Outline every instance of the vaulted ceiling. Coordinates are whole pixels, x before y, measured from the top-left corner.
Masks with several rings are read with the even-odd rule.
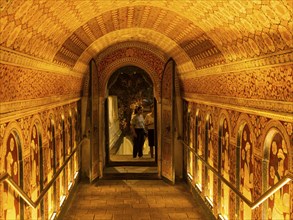
[[[273,0],[269,1],[253,0],[246,1],[237,0],[95,0],[7,0],[1,2],[0,27],[1,35],[0,42],[1,46],[52,63],[66,67],[81,73],[85,72],[89,60],[104,51],[111,46],[127,42],[135,42],[147,44],[151,50],[157,50],[169,57],[174,57],[181,74],[221,64],[263,56],[292,48],[292,0]]]
[[[133,57],[133,53],[142,62],[148,61],[139,67],[146,69],[151,65],[160,67],[170,56],[177,62],[179,76],[191,92],[197,87],[190,85],[191,81],[183,79],[200,75],[218,74],[229,65],[242,62],[243,68],[249,68],[245,62],[261,57],[264,59],[272,54],[281,54],[291,52],[293,47],[292,34],[293,25],[292,16],[293,0],[204,0],[89,0],[7,0],[0,3],[0,46],[2,63],[11,61],[11,50],[15,55],[29,60],[27,66],[39,66],[47,70],[68,74],[72,77],[82,77],[87,71],[89,61],[93,58],[104,63],[115,62],[115,56],[122,60],[123,53],[117,53],[123,49],[127,57]],[[132,59],[124,59],[124,62],[118,62],[112,72],[124,63],[128,65],[137,65]],[[209,69],[220,65],[221,69]],[[160,61],[155,64],[154,57]],[[229,66],[229,71],[236,67]],[[16,62],[24,62],[15,58]],[[272,62],[267,60],[259,62]],[[78,82],[74,84],[79,87]]]

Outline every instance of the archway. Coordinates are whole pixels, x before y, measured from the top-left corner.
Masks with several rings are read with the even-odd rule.
[[[150,165],[155,163],[155,157],[151,159],[149,152],[148,140],[145,138],[143,153],[144,154],[143,158],[139,160],[134,160],[132,157],[133,143],[133,138],[131,134],[130,125],[131,118],[133,115],[136,106],[142,106],[144,110],[143,115],[145,119],[145,115],[151,111],[151,105],[155,103],[153,83],[150,77],[146,71],[136,66],[125,66],[116,70],[111,76],[108,81],[107,87],[108,95],[105,104],[105,117],[106,139],[106,154],[107,164],[128,163],[137,163]]]

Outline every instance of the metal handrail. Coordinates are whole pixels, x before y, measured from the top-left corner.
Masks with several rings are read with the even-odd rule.
[[[293,174],[289,173],[287,174],[278,182],[265,192],[258,198],[254,201],[251,201],[248,199],[235,187],[221,175],[218,172],[218,171],[209,164],[208,164],[206,160],[196,153],[194,149],[192,148],[181,139],[183,138],[178,138],[179,141],[193,152],[197,158],[201,160],[209,170],[210,170],[223,182],[239,197],[251,208],[254,209],[264,202],[269,197],[282,187],[289,182],[293,180]]]
[[[64,163],[54,175],[53,177],[42,191],[36,201],[33,201],[17,184],[10,175],[6,172],[2,173],[0,176],[0,183],[5,181],[6,182],[11,186],[26,203],[33,208],[36,208],[39,204],[47,192],[58,178],[60,173],[65,169],[65,167],[68,163],[77,150],[77,148],[78,150],[85,139],[82,139],[76,148],[73,149],[71,153],[66,159]]]

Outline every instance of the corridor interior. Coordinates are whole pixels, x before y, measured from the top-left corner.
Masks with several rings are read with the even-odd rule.
[[[0,220],[39,220],[96,219],[155,219],[288,220],[293,218],[293,0],[0,0]],[[137,105],[143,105],[146,115],[151,109],[152,103],[155,107],[156,155],[151,160],[146,150],[143,160],[131,159],[132,148],[129,130],[129,122]],[[126,153],[129,159],[120,161],[121,152]],[[115,143],[124,143],[124,150],[117,149]],[[108,111],[113,105],[115,114]]]
[[[87,181],[82,181],[79,183],[67,210],[62,214],[61,219],[68,220],[152,220],[166,220],[170,219],[177,220],[208,220],[212,219],[204,209],[201,203],[195,200],[185,182],[179,181],[174,185],[166,182],[158,178],[157,167],[130,166],[109,167],[105,172],[105,177],[91,184]]]

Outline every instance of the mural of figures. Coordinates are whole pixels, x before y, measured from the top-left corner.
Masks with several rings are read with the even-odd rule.
[[[57,154],[56,160],[57,164],[57,165],[56,169],[58,170],[62,166],[64,159],[64,143],[63,124],[63,120],[60,116],[60,120],[58,126],[58,134],[56,138],[56,144],[57,150],[56,148]],[[56,186],[57,192],[57,203],[61,202],[60,201],[60,198],[65,194],[64,185],[64,172],[61,172],[57,180],[57,184],[56,182],[57,188]]]
[[[189,143],[189,139],[190,125],[190,106],[189,108],[190,104],[188,102],[184,101],[183,101],[183,127],[184,141],[185,143]]]
[[[67,127],[66,131],[67,143],[66,147],[67,149],[67,157],[71,154],[73,147],[72,142],[73,144],[72,137],[72,119],[69,115],[67,122]],[[67,187],[69,184],[72,180],[73,175],[72,174],[73,160],[71,159],[69,163],[67,165]]]
[[[62,149],[62,165],[63,165],[65,161],[68,154],[67,140],[68,134],[66,129],[67,129],[66,121],[63,118],[61,124],[62,133],[61,137]],[[66,195],[67,191],[66,189],[68,185],[68,179],[67,175],[68,171],[68,166],[66,166],[65,169],[60,176],[62,177],[61,186],[60,186],[62,194],[61,196]]]
[[[269,169],[268,182],[270,187],[274,185],[281,180],[283,176],[287,174],[289,167],[288,156],[288,152],[286,144],[283,138],[280,133],[276,133],[273,138],[271,144],[269,160]],[[290,219],[290,208],[289,206],[290,202],[289,189],[289,185],[287,184],[269,198],[268,205],[268,219],[271,220],[277,219],[284,220]]]
[[[53,172],[54,170],[54,148],[55,150],[54,143],[54,125],[53,121],[49,120],[48,122],[47,131],[47,135],[49,147],[47,147],[49,148],[44,150],[44,162],[45,160],[44,167],[45,170],[44,175],[44,186],[48,185],[47,184],[52,178],[54,174]],[[54,211],[55,207],[54,206],[54,195],[55,193],[53,188],[50,188],[47,194],[47,196],[45,200],[47,202],[45,213],[47,217],[51,216]]]
[[[197,113],[196,118],[196,127],[195,125],[196,132],[195,134],[196,138],[196,150],[198,155],[202,157],[203,155],[203,150],[202,133],[202,128],[201,126],[202,120],[200,115],[198,111]],[[197,186],[202,190],[202,174],[203,176],[202,168],[203,170],[202,161],[199,159],[197,159],[196,164],[196,171],[197,175],[196,182]]]
[[[66,126],[66,141],[67,151],[67,155],[69,155],[72,151],[73,147],[72,142],[73,144],[72,137],[72,117],[70,116],[68,116]]]
[[[73,145],[74,150],[76,148],[79,140],[78,141],[79,125],[77,113],[78,112],[74,111],[75,112],[74,114],[73,123],[72,127],[73,125],[73,131],[72,135]],[[78,150],[77,152],[74,156],[73,163],[73,172],[76,173],[74,172],[78,171],[78,157],[79,159]]]
[[[8,138],[6,144],[6,148],[4,147],[5,152],[3,152],[4,158],[4,168],[7,172],[18,185],[19,185],[19,177],[18,156],[18,149],[17,142],[15,136],[11,133]],[[19,197],[11,187],[6,183],[4,183],[4,187],[3,194],[1,196],[3,200],[4,220],[16,219],[20,219],[20,214]]]
[[[47,166],[47,172],[51,177],[48,177],[48,181],[50,181],[52,176],[53,175],[53,171],[54,157],[54,148],[55,150],[54,143],[54,124],[51,122],[49,122],[48,131],[47,129],[47,134],[49,146],[49,150],[45,159],[46,162],[45,162],[44,166]]]
[[[194,141],[195,123],[195,117],[193,109],[191,104],[190,103],[188,107],[189,115],[189,123],[190,128],[188,129],[189,131],[188,137],[189,143],[189,147],[193,149],[194,149]],[[187,171],[191,178],[193,178],[194,174],[194,155],[192,151],[189,151],[188,154],[188,169]]]
[[[35,124],[34,124],[32,128],[31,137],[30,149],[31,167],[31,196],[33,201],[36,201],[40,193],[40,162],[39,147],[40,149],[39,142],[39,136],[37,128]],[[40,208],[35,208],[37,209],[32,209],[32,219],[39,219],[40,215]]]
[[[65,142],[63,130],[64,126],[62,117],[63,107],[57,107],[53,109],[45,110],[39,114],[34,114],[21,118],[17,118],[9,122],[0,125],[0,173],[7,172],[12,178],[15,183],[35,202],[39,197],[41,193],[41,189],[47,186],[52,179],[56,171],[64,164]],[[67,186],[64,185],[66,173],[62,171],[55,184],[44,195],[43,199],[37,208],[32,208],[21,199],[17,192],[5,181],[0,183],[0,220],[11,220],[30,219],[28,220],[50,219],[54,211],[60,212],[60,199],[64,194],[68,193]],[[69,124],[67,134],[71,139],[66,140],[72,143],[68,147],[80,139],[80,123],[78,120],[78,111],[74,108],[75,114],[74,119]],[[76,170],[78,170],[79,164],[78,157],[76,157]],[[67,105],[63,109],[69,109],[73,106]],[[71,175],[71,180],[73,177],[73,168],[69,168],[72,170]],[[67,111],[65,115],[71,115]],[[55,116],[60,114],[60,118]]]
[[[228,125],[226,117],[223,121],[221,139],[221,168],[222,174],[225,179],[229,181],[229,173],[230,169],[229,162],[229,130]],[[230,202],[229,195],[229,187],[223,184],[221,186],[221,212],[224,216],[228,216],[229,210],[229,200]]]
[[[62,134],[63,136],[62,131],[62,124],[61,120],[58,124],[56,136],[56,168],[58,168],[62,165],[63,155],[63,147]]]
[[[248,125],[246,124],[243,129],[241,140],[241,145],[240,149],[241,153],[240,166],[240,190],[245,197],[251,201],[252,201],[253,189],[253,169],[252,150],[253,146],[252,145],[251,134]],[[252,212],[251,208],[242,201],[241,200],[240,207],[240,218],[241,220],[250,219],[252,218]]]
[[[195,139],[195,135],[194,137],[195,131],[195,117],[194,108],[193,110],[192,106],[190,106],[190,122],[189,137],[188,135],[189,139],[189,147],[194,149],[195,147],[195,143],[194,145]]]
[[[213,127],[212,120],[211,116],[209,116],[207,122],[206,130],[207,134],[207,160],[209,165],[213,167],[214,167],[213,156],[214,153],[212,141]],[[214,179],[214,175],[212,171],[208,171],[207,180],[207,188],[208,190],[207,195],[212,202],[213,200],[213,189],[214,189],[213,185]]]

